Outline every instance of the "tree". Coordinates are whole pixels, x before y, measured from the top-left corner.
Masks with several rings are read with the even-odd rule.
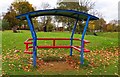
[[[94,32],[95,30],[95,22],[94,21],[90,21],[88,28],[89,28],[90,32]]]
[[[113,32],[114,28],[113,30],[113,25],[110,23],[108,23],[107,26],[107,31],[109,32]]]
[[[43,28],[44,32],[47,32],[47,28],[48,22],[52,20],[53,19],[49,16],[44,16],[42,17],[41,18],[41,19],[43,23],[42,22],[43,26],[44,30]],[[42,9],[46,9],[50,7],[50,4],[46,2],[43,2],[41,6]]]
[[[8,28],[4,28],[6,29],[10,29],[17,25],[19,22],[15,17],[17,14],[16,13],[12,8],[11,6],[8,12],[7,12],[3,18],[3,24],[2,25],[4,26],[2,27],[7,26]],[[4,22],[8,22],[9,23],[9,27],[7,25],[3,25],[4,23]]]
[[[112,25],[112,31],[118,31],[118,21],[116,20],[112,20],[108,23]]]
[[[58,2],[57,5],[58,6],[57,9],[65,9],[74,10],[78,11],[87,12],[91,9],[93,9],[95,3],[88,0],[82,0],[84,1],[80,2],[80,6],[78,2]],[[56,16],[55,19],[59,22],[63,22],[63,23],[68,25],[68,27],[73,27],[74,23],[74,20],[72,19],[70,19],[66,17],[63,18],[62,16],[60,17]],[[83,26],[82,22],[83,21],[79,22],[78,23],[79,26],[77,26],[77,30],[80,32],[84,31],[83,30],[84,24]],[[68,22],[68,23],[67,24],[67,22]],[[71,25],[70,26],[70,24],[71,24]],[[70,29],[70,31],[71,31],[71,30]]]
[[[55,27],[54,28],[54,24],[50,23],[47,25],[47,30],[48,32],[52,32],[53,31]]]
[[[89,26],[89,28],[91,32],[100,31],[104,31],[105,28],[106,30],[105,26],[106,28],[105,24],[106,26],[106,21],[102,18],[101,18],[98,20],[90,21]]]
[[[98,30],[103,31],[103,27],[105,26],[106,22],[103,18],[98,19],[100,20],[96,20],[94,21],[95,25],[95,30]]]
[[[0,30],[2,30],[2,20],[0,18]]]
[[[16,10],[17,15],[23,14],[28,12],[35,11],[35,9],[32,5],[32,3],[31,5],[28,1],[24,0],[17,0],[11,4],[12,8],[14,8],[15,12]],[[27,22],[22,20],[21,19],[19,25],[23,25],[21,24],[27,25]],[[37,21],[35,17],[34,19],[32,19],[34,24],[38,24],[37,23]],[[33,26],[36,28],[37,25]],[[34,23],[34,22],[35,22],[36,23]],[[27,28],[28,28],[28,27],[27,26]]]
[[[3,19],[1,22],[2,30],[2,31],[12,29],[10,28],[9,27],[9,22],[7,22],[7,21]]]
[[[28,1],[24,0],[16,0],[16,1],[12,3],[8,10],[8,11],[3,17],[3,19],[7,21],[8,23],[9,21],[9,29],[13,28],[15,28],[15,25],[17,27],[18,26],[22,26],[20,25],[25,24],[26,26],[27,23],[28,22],[16,19],[16,16],[27,12],[33,11],[36,10],[32,7],[32,3],[31,5]],[[13,30],[14,30],[15,29],[13,29]]]
[[[42,22],[41,23],[43,27],[44,32],[47,32],[47,28],[48,30],[47,25],[51,25],[52,18],[49,16],[45,17],[46,18],[42,17],[41,20]]]
[[[17,0],[11,4],[11,6],[14,10],[14,12],[15,10],[18,15],[22,14],[33,11],[35,10],[33,6],[32,7],[32,3],[31,5],[28,1],[24,0],[20,1],[22,0]]]

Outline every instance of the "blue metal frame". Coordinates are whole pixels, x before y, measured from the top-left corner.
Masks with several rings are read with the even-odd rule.
[[[76,17],[73,16],[78,15],[80,16],[81,15],[88,17],[86,16],[91,16],[91,20],[96,20],[100,18],[97,17],[84,12],[81,12],[73,10],[69,10],[57,9],[46,9],[44,10],[39,10],[32,12],[30,12],[16,16],[16,18],[21,19],[23,19],[26,15],[30,15],[32,17],[42,16],[49,15],[53,15],[64,16],[73,18],[77,19],[77,17],[80,21],[81,19],[80,18],[76,16]],[[69,15],[67,15],[67,13],[72,13]],[[65,14],[64,15],[64,13],[65,13]],[[83,19],[84,21],[84,18]]]
[[[29,13],[22,14],[18,16],[16,16],[16,18],[21,19],[26,19],[30,28],[31,34],[32,34],[33,42],[33,64],[34,68],[36,65],[37,51],[37,36],[35,31],[34,28],[31,18],[34,17],[38,16],[53,15],[63,16],[70,17],[76,19],[76,21],[74,25],[74,27],[72,31],[72,34],[70,40],[70,44],[72,47],[73,44],[73,38],[77,24],[78,20],[81,20],[79,16],[83,15],[82,16],[83,18],[81,19],[86,20],[86,25],[85,25],[81,40],[81,50],[80,55],[81,53],[80,61],[81,59],[81,64],[84,64],[84,37],[88,26],[89,20],[95,20],[100,19],[94,16],[83,12],[79,12],[74,10],[67,10],[53,9],[48,9],[46,10],[40,10],[32,12],[27,12]],[[72,56],[72,48],[70,50],[70,56]],[[68,12],[70,15],[67,15]]]
[[[77,19],[72,30],[72,34],[70,40],[70,46],[74,45],[73,44],[73,38],[76,28],[78,21],[78,19]],[[73,48],[70,48],[70,56],[72,56],[72,54]]]
[[[37,39],[36,32],[35,32],[33,24],[31,19],[29,15],[26,15],[26,18],[28,22],[28,26],[29,25],[32,36],[33,40],[33,65],[35,68],[36,64],[37,52]]]
[[[81,54],[80,58],[81,62],[80,60],[81,64],[84,64],[84,37],[89,23],[89,21],[91,17],[89,16],[88,16],[85,27],[84,26],[84,30],[82,34],[81,43],[81,50],[80,54]]]

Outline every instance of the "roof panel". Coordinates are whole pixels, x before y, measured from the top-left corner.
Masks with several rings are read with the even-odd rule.
[[[29,13],[22,14],[18,16],[16,16],[16,18],[21,19],[26,19],[26,15],[29,15],[32,19],[33,17],[42,16],[52,15],[56,16],[54,15],[60,16],[64,16],[73,18],[77,19],[78,18],[80,20],[87,20],[88,16],[91,16],[91,19],[89,20],[96,20],[100,18],[94,16],[87,13],[77,11],[73,10],[69,10],[55,9],[47,9],[45,10],[40,10],[32,12],[27,12]]]

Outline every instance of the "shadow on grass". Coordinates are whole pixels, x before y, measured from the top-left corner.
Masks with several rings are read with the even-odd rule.
[[[45,57],[41,58],[46,62],[57,61],[66,61],[65,57],[52,56],[47,56],[49,57]]]

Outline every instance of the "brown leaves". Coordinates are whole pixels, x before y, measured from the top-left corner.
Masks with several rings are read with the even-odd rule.
[[[115,48],[114,51],[111,51],[111,49],[101,50],[92,51],[89,53],[85,53],[84,58],[85,56],[85,61],[86,59],[89,63],[87,64],[89,65],[84,68],[86,69],[82,69],[80,66],[80,64],[79,55],[76,54],[72,56],[67,56],[70,54],[65,54],[61,53],[62,51],[62,49],[60,53],[59,50],[51,50],[53,49],[45,50],[38,50],[38,56],[36,62],[37,60],[37,68],[38,66],[37,70],[39,71],[43,71],[44,72],[48,70],[53,70],[58,71],[59,68],[59,71],[70,70],[79,70],[77,71],[83,70],[87,70],[86,75],[91,74],[95,73],[94,72],[94,69],[98,68],[103,67],[103,72],[105,73],[109,72],[106,69],[106,67],[112,64],[117,63],[118,57],[118,48]],[[10,49],[8,50],[7,51],[3,50],[6,52],[8,51],[8,53],[2,56],[3,58],[2,57],[3,62],[9,63],[8,64],[9,70],[17,71],[15,70],[13,70],[17,68],[17,70],[18,70],[22,69],[27,72],[32,71],[31,67],[32,68],[33,67],[32,62],[33,64],[33,59],[31,55],[28,55],[21,52],[22,51],[11,50]],[[53,61],[48,61],[48,62],[43,59],[44,58],[45,58],[46,56],[48,60],[50,60],[52,58],[55,60]],[[117,68],[117,65],[115,65],[114,68]],[[99,71],[102,71],[102,69],[99,69]],[[64,61],[60,59],[65,59]],[[17,51],[15,52],[13,51]],[[117,74],[116,72],[115,74]],[[101,72],[100,73],[101,75]]]
[[[36,62],[37,62],[37,66],[40,66],[45,64],[46,63],[42,60],[37,59]]]
[[[30,70],[31,65],[29,64],[27,65],[22,67],[23,70],[29,72]]]
[[[93,67],[95,66],[99,67],[97,66],[103,66],[103,65],[107,66],[111,64],[117,62],[115,60],[119,58],[117,58],[118,56],[118,50],[117,52],[118,48],[112,48],[104,50],[99,50],[93,51],[89,53],[85,54],[85,59],[86,59],[91,63],[88,65]],[[111,51],[114,50],[116,51]]]
[[[16,50],[14,51],[15,53],[20,51],[21,50]]]
[[[78,56],[73,55],[71,56],[66,56],[66,63],[68,63],[71,67],[75,69],[79,69],[79,66],[80,62],[75,58],[78,58]]]

